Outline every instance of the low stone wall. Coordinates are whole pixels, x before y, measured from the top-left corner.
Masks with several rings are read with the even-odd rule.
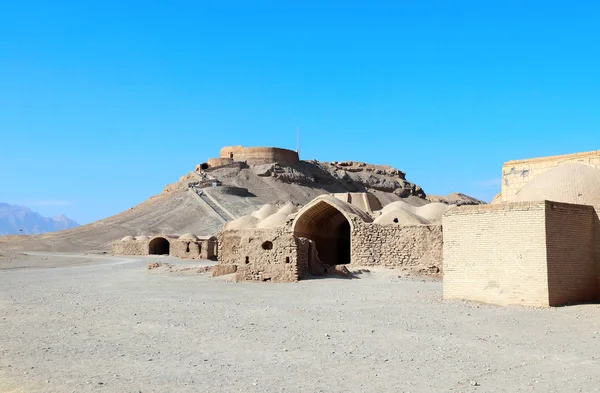
[[[294,282],[299,280],[308,270],[308,241],[296,239],[286,227],[278,227],[280,228],[258,229],[226,230],[219,232],[218,237],[219,260],[218,267],[213,271],[213,275],[224,274],[236,271],[236,281],[257,281]]]
[[[443,238],[441,225],[422,225],[414,226],[382,225],[371,223],[364,223],[356,221],[353,225],[351,244],[351,264],[363,266],[388,266],[395,267],[404,266],[430,268],[434,272],[443,271]]]

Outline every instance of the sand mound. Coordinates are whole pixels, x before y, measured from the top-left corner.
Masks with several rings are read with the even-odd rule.
[[[264,219],[278,211],[277,207],[271,204],[265,204],[259,209],[252,213],[250,215],[260,220]]]
[[[254,228],[259,221],[259,219],[250,215],[246,215],[239,218],[235,220],[228,222],[224,225],[224,229],[228,230],[233,229],[243,229]]]
[[[284,225],[288,216],[288,214],[278,212],[278,213],[273,214],[263,220],[262,220],[256,224],[256,228],[273,228],[275,227]]]
[[[298,212],[298,208],[290,202],[288,202],[282,207],[278,210],[278,213],[283,213],[287,215],[292,214]]]
[[[593,167],[582,164],[574,163],[566,163],[560,165],[537,176],[523,187],[516,195],[515,201],[533,201],[548,200],[567,203],[594,205],[600,205],[600,170]]]
[[[374,220],[374,223],[382,225],[400,225],[404,226],[429,224],[429,221],[399,206],[398,208],[385,212]]]
[[[132,241],[136,240],[134,236],[126,236],[122,238],[121,241],[125,242],[128,241]]]

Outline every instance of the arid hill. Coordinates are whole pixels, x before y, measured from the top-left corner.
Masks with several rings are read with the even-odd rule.
[[[181,177],[178,182],[168,185],[162,193],[120,214],[76,228],[63,231],[33,236],[10,236],[0,237],[0,249],[73,252],[109,250],[112,241],[128,235],[181,234],[185,233],[206,234],[215,234],[225,222],[249,213],[266,203],[282,204],[289,201],[302,206],[322,193],[371,191],[381,200],[383,206],[400,199],[417,207],[431,202],[421,187],[407,180],[404,172],[389,166],[374,165],[353,161],[339,162],[302,161],[294,165],[277,164],[249,165],[239,162],[221,167],[211,168],[199,173],[192,172]],[[448,197],[433,197],[432,200],[458,204],[478,204],[482,202],[460,194],[453,194]]]

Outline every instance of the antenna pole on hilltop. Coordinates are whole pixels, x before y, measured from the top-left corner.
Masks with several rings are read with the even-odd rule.
[[[300,154],[300,126],[297,126],[297,149],[298,157]]]

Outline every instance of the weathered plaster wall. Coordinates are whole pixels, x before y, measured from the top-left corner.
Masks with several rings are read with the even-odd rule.
[[[273,147],[254,147],[232,146],[226,146],[221,149],[220,154],[220,158],[230,158],[236,161],[243,161],[254,165],[270,163],[276,162],[290,164],[294,164],[299,162],[299,157],[297,152],[291,150]]]
[[[600,150],[588,152],[529,159],[508,161],[503,165],[502,172],[502,179],[501,202],[511,202],[515,200],[515,196],[519,190],[535,177],[565,162],[573,162],[580,163],[600,168]]]
[[[351,260],[353,265],[372,266],[376,265],[385,266],[420,266],[429,267],[434,266],[442,271],[442,250],[443,244],[442,229],[440,225],[401,226],[397,225],[382,225],[371,223],[356,222],[353,226],[351,245]]]
[[[225,230],[218,233],[219,265],[236,266],[228,268],[218,268],[212,272],[215,275],[236,270],[236,281],[257,281],[294,282],[299,280],[308,269],[308,247],[306,242],[297,240],[286,227],[259,229]]]

